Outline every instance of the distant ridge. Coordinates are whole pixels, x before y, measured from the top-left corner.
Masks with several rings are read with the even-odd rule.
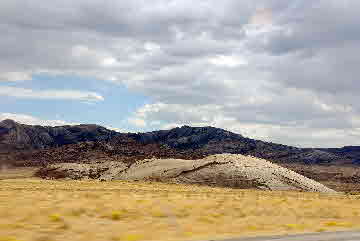
[[[93,156],[112,157],[129,157],[137,159],[150,155],[162,158],[171,158],[175,157],[189,159],[202,157],[215,154],[227,153],[249,155],[282,163],[288,163],[299,162],[307,164],[360,164],[360,147],[328,148],[300,148],[256,140],[215,127],[196,127],[184,126],[166,130],[155,131],[144,133],[119,133],[98,125],[90,124],[59,126],[55,127],[20,124],[12,120],[2,120],[0,124],[0,153],[15,151],[24,152],[39,150],[38,161],[46,158],[51,163],[55,157],[45,154],[47,149],[52,148],[51,153],[57,153],[56,148],[61,148],[57,156],[57,162],[69,160],[77,155],[81,158],[81,153],[88,153],[88,157]],[[74,154],[67,154],[70,147]]]
[[[71,125],[53,127],[36,125],[27,125],[21,124],[9,119],[7,119],[0,122],[0,150],[18,150],[41,149],[53,147],[59,147],[68,144],[74,144],[87,141],[109,141],[112,137],[116,136],[117,132],[109,130],[101,126],[90,124],[69,126]]]

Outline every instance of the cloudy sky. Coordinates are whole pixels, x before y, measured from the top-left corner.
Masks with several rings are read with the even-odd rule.
[[[360,88],[360,27],[360,1],[340,0],[259,0],[255,1],[225,0],[220,1],[208,0],[101,0],[64,0],[40,1],[20,0],[0,0],[0,120],[10,118],[26,124],[59,125],[71,123],[94,123],[125,131],[146,131],[184,125],[220,127],[250,137],[284,144],[307,147],[311,146],[332,147],[348,145],[360,145],[360,102],[358,97]]]

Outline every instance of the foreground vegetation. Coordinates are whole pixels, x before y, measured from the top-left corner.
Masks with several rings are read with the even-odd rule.
[[[249,190],[239,190],[198,186],[156,183],[132,182],[63,181],[43,180],[31,177],[31,170],[24,170],[20,172],[12,170],[0,173],[0,241],[31,240],[37,241],[78,240],[123,240],[127,241],[154,240],[194,240],[219,239],[243,236],[329,231],[353,229],[360,229],[360,197],[355,195],[307,193],[293,192],[272,192]]]

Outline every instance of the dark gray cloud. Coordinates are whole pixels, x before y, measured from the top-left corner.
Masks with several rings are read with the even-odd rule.
[[[360,105],[357,100],[357,91],[360,87],[358,77],[360,73],[358,68],[360,31],[358,27],[360,2],[354,1],[317,0],[313,1],[261,0],[252,2],[248,1],[226,0],[222,1],[158,0],[151,1],[139,0],[128,1],[56,0],[34,4],[25,0],[6,0],[0,2],[0,81],[11,81],[30,78],[31,74],[42,72],[50,74],[67,74],[90,76],[124,85],[134,91],[143,93],[152,99],[153,103],[140,108],[134,115],[133,122],[150,129],[183,124],[214,125],[243,133],[254,137],[290,144],[309,146],[358,144],[360,123]]]

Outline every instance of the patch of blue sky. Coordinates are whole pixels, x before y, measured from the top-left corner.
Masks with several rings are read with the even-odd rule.
[[[92,123],[134,131],[137,131],[126,120],[139,108],[145,104],[151,102],[149,98],[140,94],[129,90],[123,85],[96,79],[74,76],[56,76],[40,74],[33,76],[33,80],[14,82],[2,82],[0,86],[5,86],[23,88],[35,90],[69,90],[91,92],[95,92],[104,97],[104,101],[90,102],[86,102],[79,100],[36,99],[10,97],[0,96],[1,108],[1,112],[17,113],[31,115],[43,119],[57,119],[75,123]]]

